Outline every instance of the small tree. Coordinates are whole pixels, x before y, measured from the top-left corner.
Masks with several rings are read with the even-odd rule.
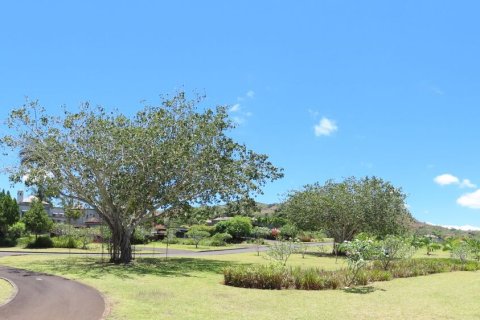
[[[271,234],[271,230],[269,228],[265,227],[259,227],[257,226],[253,228],[252,235],[254,236],[255,240],[256,247],[257,251],[257,256],[261,255],[260,254],[260,246],[264,243],[264,239],[270,235]]]
[[[285,266],[289,258],[292,254],[296,252],[297,249],[294,243],[289,241],[277,241],[269,247],[269,249],[267,252],[267,257],[283,266]]]
[[[440,249],[441,247],[442,246],[438,243],[434,241],[429,237],[428,236],[424,236],[420,241],[422,245],[423,246],[425,247],[427,251],[427,255],[431,255],[432,253],[433,252]]]
[[[376,245],[377,246],[377,250],[375,259],[381,263],[384,270],[388,270],[389,266],[390,266],[392,261],[399,259],[403,259],[411,257],[415,253],[415,248],[404,238],[398,236],[392,235],[388,235],[385,239],[378,241]]]
[[[470,252],[475,260],[480,261],[480,240],[471,238],[467,239],[464,241],[468,244],[470,251]]]
[[[457,245],[452,248],[451,254],[453,258],[459,259],[462,263],[463,264],[468,260],[470,253],[470,247],[468,243],[463,241]]]
[[[196,248],[198,248],[198,245],[200,242],[202,240],[209,237],[210,235],[210,233],[206,231],[204,231],[198,228],[192,227],[186,234],[187,237],[193,240]]]
[[[308,245],[306,243],[299,241],[296,242],[296,246],[297,250],[296,251],[302,255],[302,259],[305,258],[305,255],[308,249]]]
[[[361,272],[368,264],[368,260],[372,259],[376,253],[376,249],[374,245],[372,240],[364,240],[356,239],[354,240],[345,242],[341,244],[339,249],[345,251],[347,258],[349,271],[349,276],[347,279],[347,285],[349,286],[356,283]]]
[[[37,239],[39,234],[50,231],[53,225],[53,222],[48,215],[42,203],[36,200],[31,203],[31,208],[25,213],[24,220],[25,226],[27,230],[35,234],[35,238]]]

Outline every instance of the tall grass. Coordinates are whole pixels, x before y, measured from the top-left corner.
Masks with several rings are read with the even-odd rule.
[[[427,258],[423,259],[413,259],[399,260],[394,262],[390,265],[389,270],[384,270],[383,264],[376,262],[362,270],[355,279],[353,284],[349,283],[351,279],[348,268],[335,271],[327,271],[317,268],[286,268],[278,264],[258,265],[248,265],[230,266],[224,269],[224,284],[237,287],[264,289],[287,289],[314,290],[337,289],[346,287],[350,285],[366,285],[371,282],[380,281],[389,281],[395,278],[402,278],[420,276],[438,273],[457,271],[473,271],[480,270],[480,263],[475,261],[462,262],[455,259],[436,259]]]

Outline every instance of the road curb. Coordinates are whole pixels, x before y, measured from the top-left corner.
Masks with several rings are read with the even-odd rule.
[[[12,281],[9,279],[2,277],[0,277],[0,280],[4,280],[6,281],[12,286],[13,290],[12,294],[10,296],[5,302],[0,304],[0,308],[6,305],[12,301],[14,300],[17,295],[19,290],[18,289],[17,285]]]

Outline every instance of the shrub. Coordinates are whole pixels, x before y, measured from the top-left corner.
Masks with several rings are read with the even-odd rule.
[[[39,237],[34,240],[35,241],[30,242],[27,244],[27,248],[32,248],[30,249],[37,248],[52,248],[54,244],[53,243],[52,239],[48,236],[39,236]]]
[[[58,236],[60,237],[56,237],[52,238],[53,243],[53,247],[58,248],[69,248],[71,249],[80,247],[81,245],[79,241],[75,240],[75,238],[71,236]]]
[[[271,235],[271,231],[269,228],[265,227],[259,227],[257,226],[253,228],[252,232],[252,236],[257,239],[261,238],[263,239],[268,237]]]
[[[368,277],[368,282],[383,281],[389,281],[393,279],[393,276],[391,272],[383,270],[375,269],[370,269],[372,270],[367,270],[366,273]]]
[[[275,264],[270,264],[268,265],[258,265],[246,266],[244,265],[228,267],[224,269],[224,283],[231,286],[247,288],[268,289],[280,289],[289,287],[289,276],[285,269]]]
[[[175,237],[170,237],[167,239],[168,238],[164,238],[162,241],[162,243],[167,243],[168,241],[168,244],[176,244],[180,243],[182,239]]]
[[[15,240],[25,235],[26,231],[26,228],[24,223],[22,222],[16,222],[15,224],[11,225],[8,229],[8,237]]]
[[[252,226],[251,219],[247,217],[241,216],[236,216],[231,219],[217,223],[215,226],[215,233],[228,233],[234,238],[232,239],[238,240],[244,237],[248,237],[252,232],[253,227]]]
[[[280,233],[281,237],[288,240],[288,239],[292,240],[296,238],[298,233],[299,233],[298,228],[294,225],[290,223],[289,223],[285,225],[280,229]]]
[[[132,236],[131,243],[132,244],[144,244],[148,243],[148,239],[150,235],[150,232],[146,229],[142,227],[136,227]]]
[[[224,246],[226,245],[228,241],[232,239],[232,237],[230,234],[226,233],[218,233],[214,235],[209,239],[207,239],[208,243],[208,245],[213,246]]]
[[[334,271],[326,271],[314,268],[304,269],[298,267],[294,268],[285,268],[278,264],[272,264],[265,266],[256,265],[250,266],[243,265],[226,268],[224,271],[225,284],[239,287],[265,289],[287,289],[318,290],[343,288],[348,285],[364,285],[374,281],[388,281],[394,278],[411,277],[451,271],[473,271],[480,270],[480,263],[475,261],[468,261],[464,263],[455,259],[412,259],[408,260],[398,260],[393,262],[389,271],[383,270],[383,266],[379,261],[375,261],[372,266],[359,270],[352,282],[351,271],[345,269]]]

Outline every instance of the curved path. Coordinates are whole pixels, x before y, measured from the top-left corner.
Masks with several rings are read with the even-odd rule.
[[[59,319],[80,320],[98,320],[102,319],[105,308],[105,302],[99,292],[92,288],[74,281],[55,276],[44,274],[8,267],[0,266],[0,277],[8,279],[14,283],[18,289],[18,293],[12,301],[0,308],[0,319],[5,320],[24,320],[28,319],[43,320],[55,320]]]

